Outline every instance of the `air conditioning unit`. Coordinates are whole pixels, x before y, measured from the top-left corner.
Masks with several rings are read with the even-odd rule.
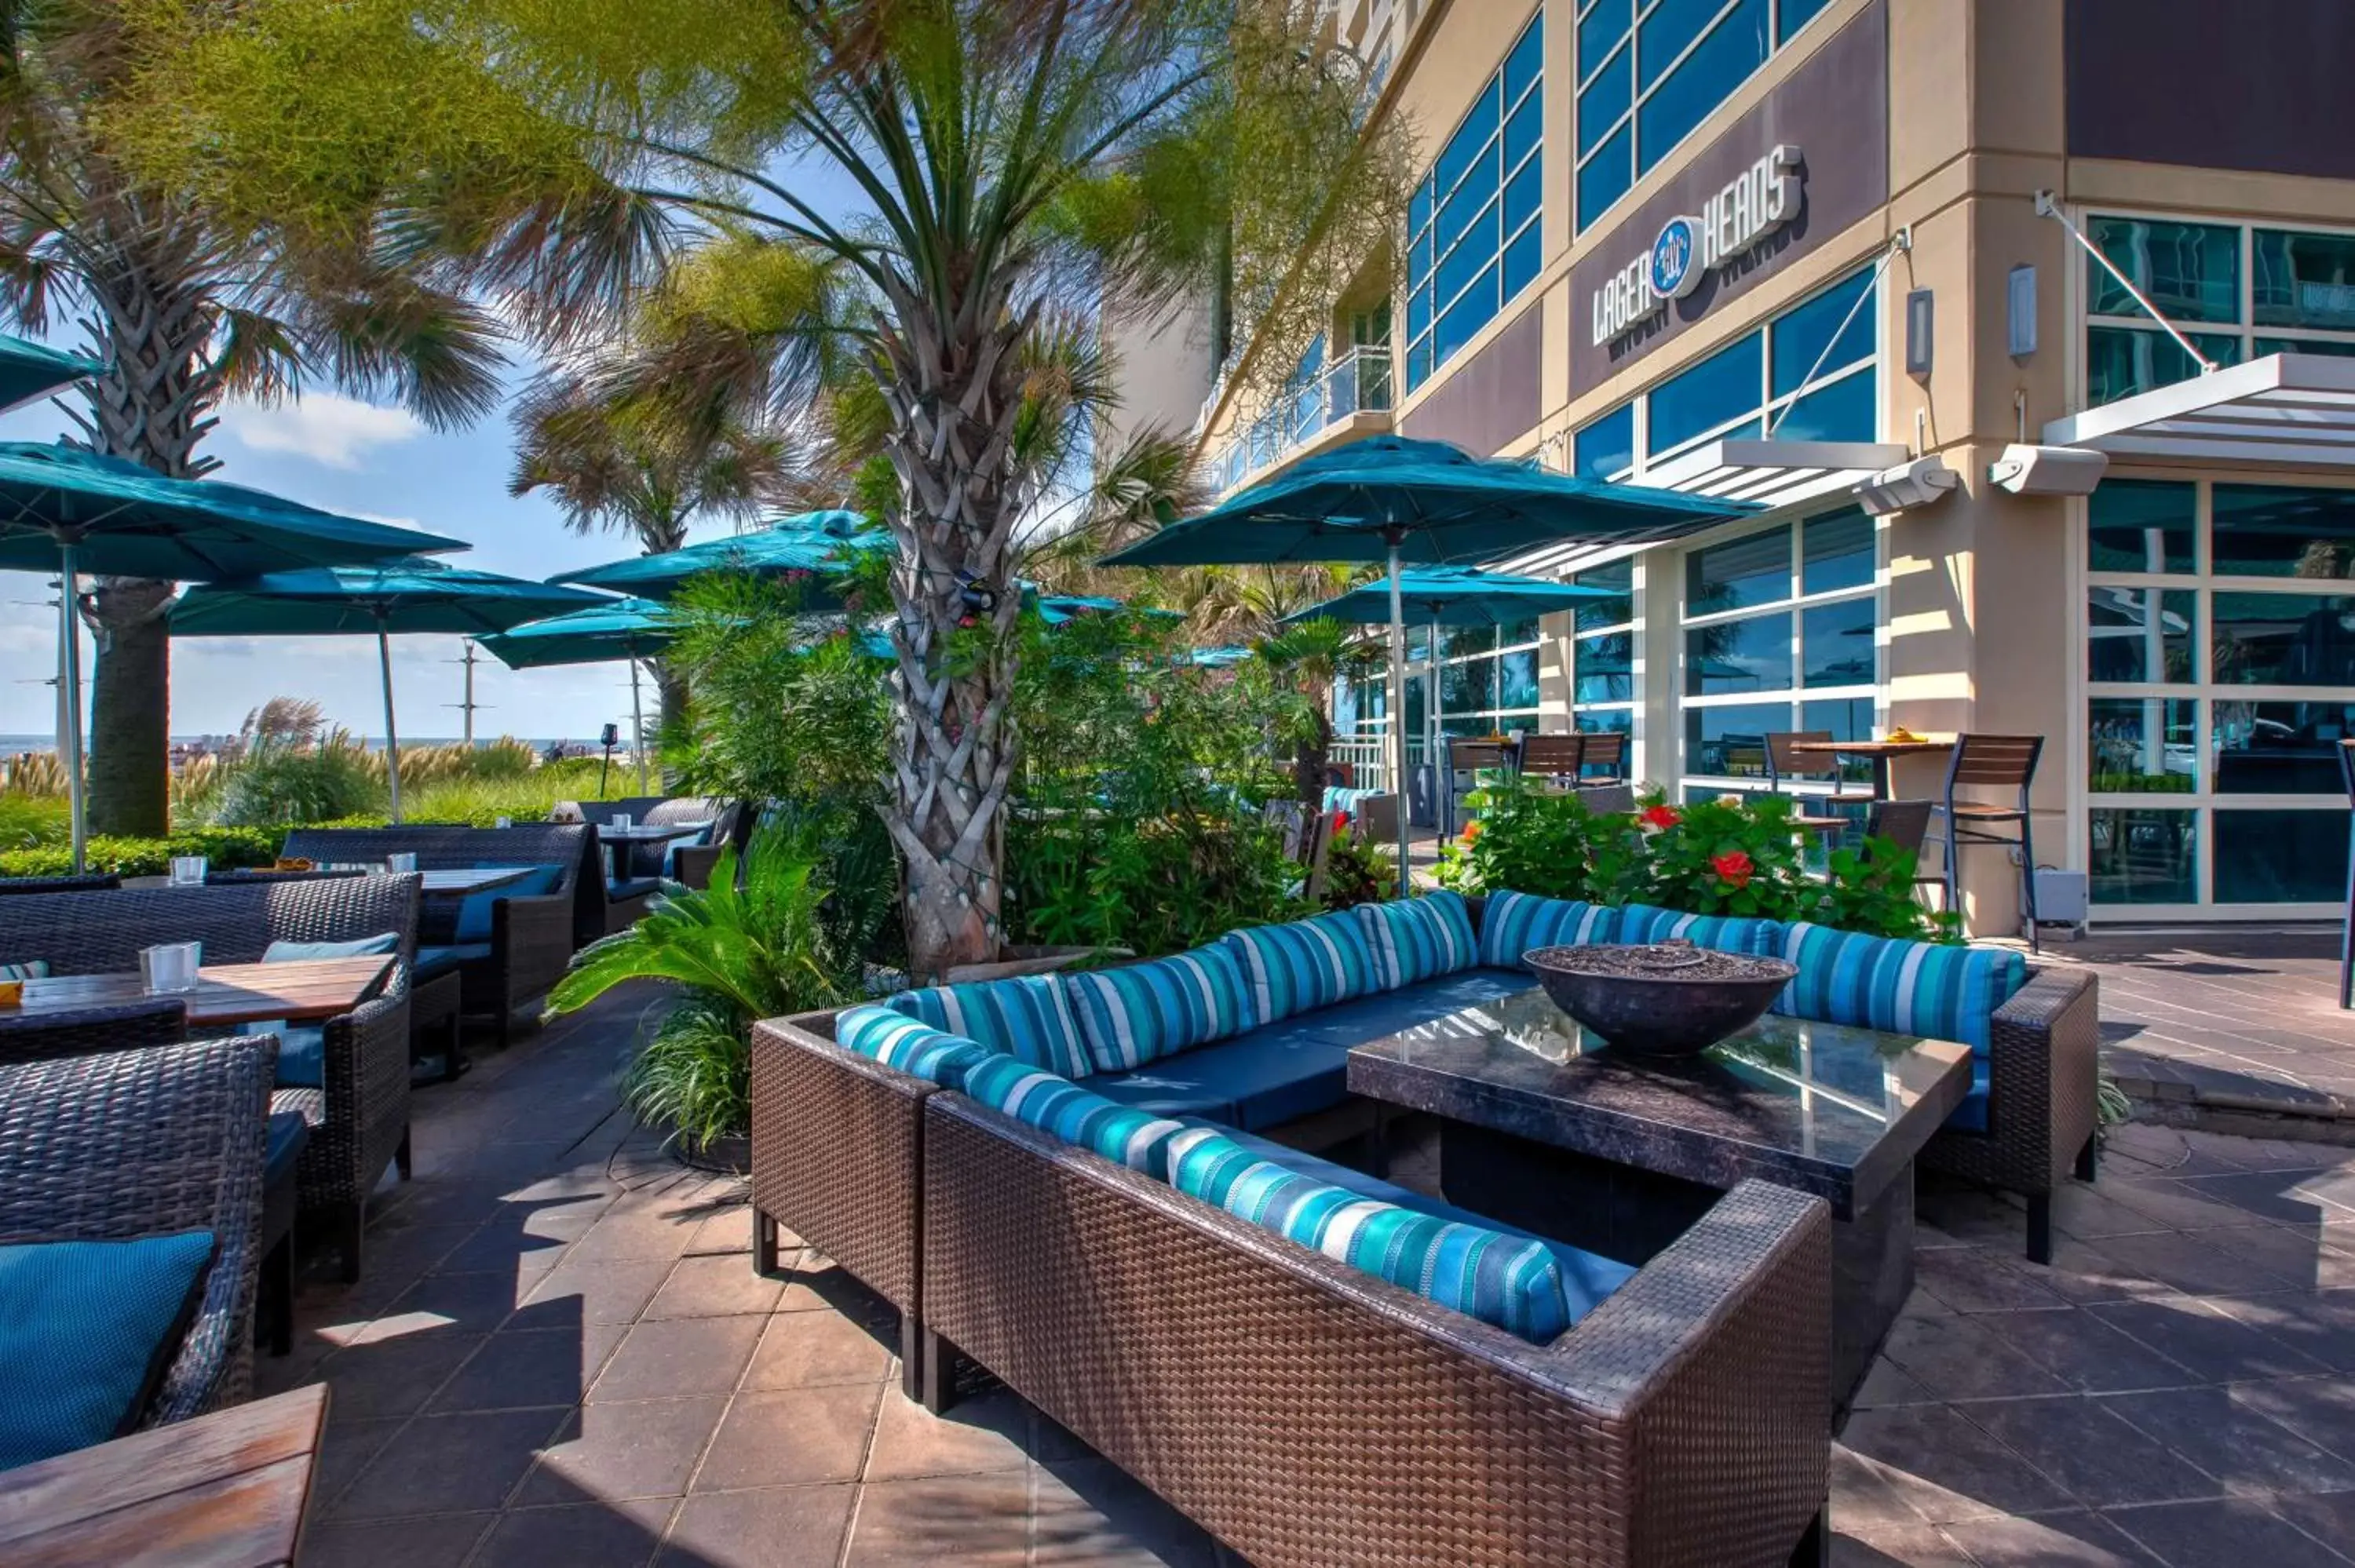
[[[2081,931],[2087,926],[2089,915],[2089,879],[2086,872],[2039,866],[2033,874],[2040,926],[2064,926]]]
[[[2087,448],[2009,444],[1989,468],[1988,478],[1995,485],[2012,493],[2072,496],[2087,494],[2096,488],[2107,469],[2108,454]]]

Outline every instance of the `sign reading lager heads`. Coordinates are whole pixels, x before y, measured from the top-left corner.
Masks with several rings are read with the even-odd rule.
[[[1591,299],[1593,342],[1598,345],[1615,342],[1655,322],[1673,302],[1689,296],[1711,270],[1735,262],[1800,214],[1805,202],[1800,148],[1779,143],[1701,204],[1700,214],[1668,218],[1647,250],[1604,281]]]

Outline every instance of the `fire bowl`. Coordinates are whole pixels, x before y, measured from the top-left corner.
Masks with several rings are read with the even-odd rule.
[[[1739,1031],[1761,1015],[1797,971],[1784,959],[1725,953],[1673,941],[1659,944],[1557,946],[1532,949],[1522,956],[1555,1004],[1611,1045],[1631,1053],[1661,1055],[1693,1055]]]

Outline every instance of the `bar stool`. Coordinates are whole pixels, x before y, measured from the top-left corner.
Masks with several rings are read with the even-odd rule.
[[[1509,749],[1503,744],[1487,740],[1455,739],[1448,742],[1449,784],[1446,810],[1443,821],[1443,832],[1451,837],[1465,825],[1456,821],[1457,802],[1464,794],[1478,788],[1477,773],[1484,769],[1504,770],[1510,764]]]
[[[1582,764],[1583,769],[1599,770],[1599,781],[1614,784],[1625,783],[1626,734],[1614,730],[1582,731],[1583,749]]]
[[[1543,778],[1553,780],[1564,788],[1574,788],[1582,771],[1589,738],[1581,733],[1564,734],[1536,734],[1525,736],[1520,742],[1519,768],[1525,778]]]
[[[1966,845],[1992,845],[2018,851],[2021,859],[2022,900],[2028,921],[2031,952],[2041,953],[2036,918],[2034,861],[2029,794],[2044,739],[2041,736],[1959,735],[1950,759],[1943,800],[1944,880],[1947,910],[1958,911],[1958,849]],[[1955,800],[1958,786],[2017,789],[2016,803],[2005,805]],[[1996,832],[2007,826],[2017,827],[2017,837]]]
[[[1828,730],[1770,732],[1765,736],[1765,766],[1769,793],[1782,794],[1786,779],[1830,779],[1835,785],[1829,793],[1807,796],[1808,802],[1831,806],[1869,804],[1876,799],[1870,790],[1859,792],[1840,789],[1838,759],[1828,754],[1809,754],[1795,749],[1802,744],[1828,744],[1835,738]]]

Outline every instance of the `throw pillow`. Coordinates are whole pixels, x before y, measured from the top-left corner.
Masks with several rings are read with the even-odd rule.
[[[460,944],[490,941],[493,935],[493,908],[497,903],[512,898],[549,895],[559,890],[564,869],[557,865],[534,865],[522,879],[465,897],[461,904],[453,939]]]
[[[399,933],[388,931],[370,937],[346,941],[304,941],[274,940],[266,947],[261,961],[265,963],[324,960],[363,956],[389,955],[400,951]]]
[[[1955,946],[1879,937],[1796,921],[1786,927],[1779,955],[1797,966],[1798,973],[1774,1003],[1776,1012],[1794,1016],[1966,1044],[1983,1057],[1991,1047],[1992,1014],[2026,983],[2026,963],[2021,954],[1999,948]]]
[[[1521,968],[1524,954],[1542,947],[1608,943],[1617,940],[1618,911],[1610,906],[1507,891],[1487,895],[1480,930],[1480,962],[1496,968]]]
[[[847,1009],[836,1016],[836,1044],[900,1071],[952,1088],[962,1088],[966,1072],[996,1054],[974,1041],[946,1033],[881,1004],[865,1004]]]
[[[1093,1070],[1060,977],[1051,973],[904,991],[889,999],[885,1004],[941,1030],[974,1040],[986,1047],[1068,1077],[1083,1077]]]
[[[1478,961],[1478,948],[1462,895],[1449,889],[1410,898],[1360,905],[1354,910],[1366,931],[1374,958],[1374,971],[1378,988],[1391,990],[1473,967]]]
[[[1229,933],[1221,940],[1237,958],[1250,987],[1253,1019],[1263,1025],[1362,996],[1376,989],[1374,956],[1365,926],[1348,909],[1284,924],[1250,927]]]
[[[1096,1071],[1122,1072],[1165,1055],[1231,1036],[1254,1027],[1257,1020],[1241,967],[1230,948],[1213,945],[1166,959],[1064,977],[1068,996]]]

